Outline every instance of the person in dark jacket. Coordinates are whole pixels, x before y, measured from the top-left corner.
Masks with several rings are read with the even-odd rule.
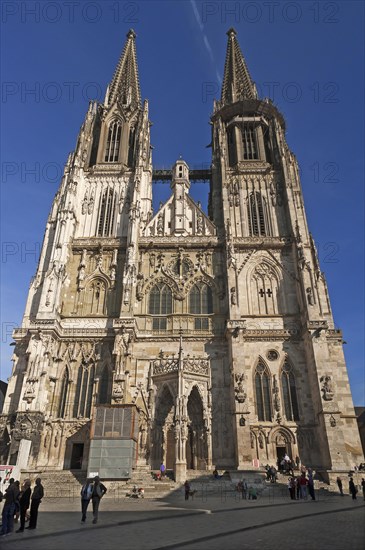
[[[19,494],[19,490],[14,480],[8,487],[5,492],[5,501],[2,513],[2,527],[1,536],[5,536],[11,534],[13,531],[14,521],[14,517],[16,504]]]
[[[38,511],[39,506],[44,495],[44,491],[43,487],[41,483],[41,478],[37,477],[35,482],[35,486],[32,493],[31,500],[30,517],[29,526],[25,529],[36,529],[37,525]]]
[[[20,508],[20,528],[15,532],[19,533],[24,531],[26,514],[30,504],[31,490],[31,483],[30,479],[25,479],[22,488],[19,498]]]
[[[88,506],[92,497],[93,489],[94,487],[91,478],[87,478],[86,483],[82,486],[81,493],[81,498],[82,518],[80,522],[85,523],[86,519],[86,515]]]
[[[94,518],[92,522],[94,524],[96,524],[98,520],[98,511],[100,503],[101,498],[104,496],[107,491],[106,487],[100,482],[100,478],[97,475],[94,479],[92,495],[92,499],[93,513]]]
[[[353,480],[353,477],[350,477],[349,486],[349,491],[352,496],[352,499],[355,500],[356,500],[356,498],[357,490]]]

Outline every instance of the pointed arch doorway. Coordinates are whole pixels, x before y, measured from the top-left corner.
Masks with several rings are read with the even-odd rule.
[[[153,450],[151,463],[152,469],[159,469],[161,463],[163,462],[167,469],[174,469],[175,463],[175,447],[176,447],[173,428],[174,414],[175,409],[173,397],[168,386],[164,385],[159,394],[157,402],[153,439]]]
[[[207,432],[206,433],[203,411],[203,403],[199,391],[196,386],[194,386],[189,396],[187,405],[188,419],[188,437],[186,443],[186,457],[187,469],[198,470],[203,470],[207,469],[208,457]]]

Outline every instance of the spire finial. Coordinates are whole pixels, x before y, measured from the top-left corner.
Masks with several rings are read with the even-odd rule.
[[[227,33],[226,34],[231,38],[235,37],[237,34],[236,30],[232,27],[227,31]]]

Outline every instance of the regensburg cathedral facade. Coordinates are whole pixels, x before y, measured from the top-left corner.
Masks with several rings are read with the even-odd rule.
[[[131,30],[103,103],[91,102],[79,134],[75,151],[70,154],[48,218],[38,268],[30,287],[22,325],[14,331],[13,368],[0,425],[2,464],[15,461],[21,439],[31,440],[28,468],[40,470],[87,469],[92,419],[98,406],[121,408],[134,405],[138,420],[135,467],[158,469],[161,462],[174,471],[177,481],[185,480],[187,470],[248,469],[267,463],[273,464],[286,452],[325,473],[344,471],[358,462],[361,447],[342,347],[342,333],[334,326],[327,286],[307,224],[296,158],[286,144],[284,118],[270,100],[259,98],[239,46],[234,29],[229,31],[221,99],[214,103],[212,118],[212,161],[210,170],[190,170],[181,158],[170,171],[153,171],[147,101],[141,101],[134,34]],[[208,214],[188,195],[191,181],[210,180]],[[156,212],[152,211],[152,181],[170,180],[171,196]]]

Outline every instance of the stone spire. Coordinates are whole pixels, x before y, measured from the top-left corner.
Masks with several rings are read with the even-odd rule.
[[[221,101],[223,105],[235,102],[244,99],[257,99],[257,94],[255,86],[251,78],[245,61],[236,37],[236,32],[232,27],[227,33],[228,37],[228,41],[225,65],[223,82],[222,86]]]
[[[107,101],[108,106],[112,106],[118,98],[122,105],[134,107],[141,107],[141,98],[138,71],[135,42],[136,34],[131,28],[127,35],[127,40],[120,58],[111,83],[108,90]]]

